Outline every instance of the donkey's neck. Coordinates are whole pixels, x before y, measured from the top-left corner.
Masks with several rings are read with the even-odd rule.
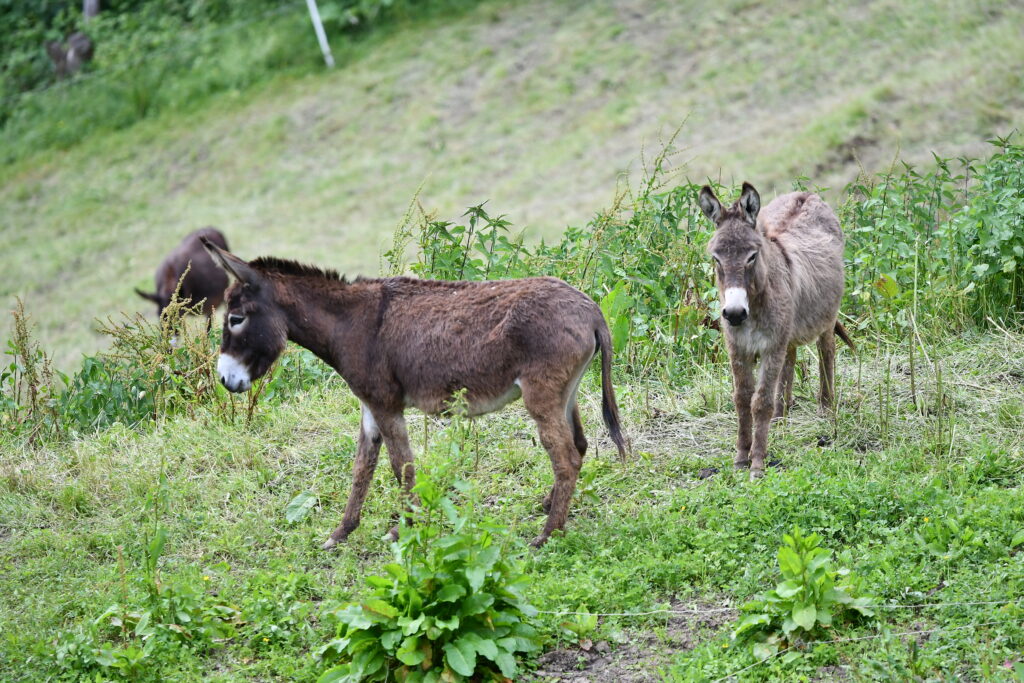
[[[757,293],[751,298],[751,308],[759,311],[772,308],[767,303],[769,298],[776,298],[784,294],[788,295],[790,287],[790,264],[788,256],[780,245],[776,241],[761,235],[762,246],[760,252],[757,277]]]
[[[354,327],[362,327],[361,322],[367,318],[366,307],[365,285],[316,277],[289,276],[281,278],[277,283],[278,291],[277,301],[285,313],[287,322],[287,336],[289,340],[309,350],[330,365],[337,368],[336,351],[342,341],[339,337]]]

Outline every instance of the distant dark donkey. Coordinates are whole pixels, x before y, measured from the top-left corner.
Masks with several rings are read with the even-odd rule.
[[[482,282],[441,282],[398,277],[347,282],[336,273],[273,258],[261,258],[248,263],[204,240],[215,261],[238,281],[227,293],[227,308],[218,370],[224,386],[235,393],[248,390],[255,379],[265,374],[290,340],[310,350],[339,373],[362,404],[362,416],[351,491],[341,523],[323,546],[327,550],[344,540],[359,526],[361,509],[373,475],[382,441],[386,444],[393,473],[407,494],[416,481],[403,413],[411,405],[431,415],[445,411],[454,393],[464,388],[469,416],[492,412],[521,396],[537,427],[554,469],[554,484],[543,505],[550,515],[541,534],[533,540],[534,547],[543,544],[554,530],[563,528],[587,445],[575,397],[582,374],[600,351],[604,420],[622,457],[626,452],[611,380],[612,345],[600,308],[584,294],[554,277]]]
[[[852,348],[852,343],[837,318],[844,285],[843,258],[844,238],[836,215],[819,196],[802,191],[779,196],[760,212],[760,198],[754,187],[744,182],[740,198],[731,208],[724,209],[710,187],[704,185],[698,197],[702,211],[717,226],[708,248],[714,260],[725,325],[724,329],[734,382],[734,400],[740,422],[735,467],[750,467],[752,480],[763,475],[769,424],[773,416],[781,418],[791,404],[796,347],[816,341],[819,353],[820,388],[819,407],[824,413],[832,408],[834,392],[835,331]],[[753,372],[758,356],[761,360],[760,375],[755,388]]]
[[[223,302],[224,293],[228,285],[228,279],[223,270],[217,267],[204,248],[201,239],[205,239],[224,249],[228,249],[225,237],[218,229],[206,227],[189,234],[163,261],[157,270],[155,278],[156,293],[148,293],[135,289],[140,297],[156,303],[158,316],[162,315],[186,270],[188,274],[181,283],[180,300],[197,304],[204,299],[203,314],[210,317],[214,308]]]

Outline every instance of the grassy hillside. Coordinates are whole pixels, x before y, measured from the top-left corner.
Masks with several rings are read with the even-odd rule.
[[[553,237],[609,202],[621,171],[640,166],[639,149],[652,149],[682,124],[675,160],[690,178],[752,179],[767,196],[788,189],[795,175],[805,175],[816,185],[838,188],[856,175],[859,162],[869,169],[887,166],[895,157],[930,164],[932,150],[945,157],[979,152],[985,139],[1018,126],[1023,113],[1021,7],[996,1],[971,4],[922,2],[818,3],[720,3],[710,10],[702,4],[647,0],[612,2],[486,2],[449,18],[428,18],[369,35],[345,50],[345,64],[331,73],[279,77],[186,113],[159,115],[122,132],[98,135],[67,151],[42,153],[0,170],[1,298],[21,295],[39,324],[43,342],[65,369],[102,343],[91,331],[93,319],[123,310],[149,310],[130,288],[147,285],[160,258],[182,235],[200,225],[218,224],[243,256],[271,253],[329,264],[350,272],[375,273],[377,252],[421,184],[420,202],[448,218],[486,199],[493,213],[507,213],[533,237]]]
[[[727,3],[714,7],[656,0],[553,2],[486,1],[446,17],[426,16],[367,33],[339,51],[345,61],[335,72],[273,74],[253,86],[0,167],[0,297],[23,296],[45,351],[67,370],[89,355],[67,389],[40,370],[41,357],[16,333],[17,362],[0,364],[0,680],[263,681],[316,680],[347,652],[341,620],[363,614],[363,630],[391,621],[370,592],[451,547],[489,582],[476,532],[519,571],[539,649],[520,661],[519,681],[1024,680],[1024,333],[1024,149],[1017,138],[986,146],[1021,122],[1022,8],[1006,3]],[[544,523],[540,500],[552,485],[551,465],[521,404],[475,421],[407,415],[419,476],[450,498],[402,536],[449,534],[437,544],[392,546],[381,537],[399,519],[399,490],[382,456],[357,532],[331,553],[319,549],[347,502],[360,413],[346,384],[310,354],[290,348],[257,399],[227,395],[213,373],[218,335],[191,324],[172,351],[168,334],[134,318],[110,323],[104,336],[93,331],[93,318],[152,309],[130,291],[148,285],[160,256],[186,232],[205,223],[219,225],[242,257],[271,253],[356,272],[399,271],[447,279],[533,274],[561,276],[600,302],[615,338],[615,391],[634,454],[619,462],[602,425],[597,372],[584,376],[579,404],[590,443],[566,529],[540,550],[524,548]],[[841,311],[859,349],[838,350],[836,415],[816,412],[817,364],[812,351],[800,351],[793,412],[771,426],[768,476],[756,483],[731,468],[736,426],[727,359],[718,332],[706,325],[717,295],[704,246],[711,232],[683,175],[699,181],[753,179],[766,200],[794,184],[829,185],[847,237],[847,288]],[[978,159],[866,178],[844,190],[859,168],[888,168],[893,158],[933,165],[932,151]],[[404,654],[432,663],[460,661],[436,645],[450,620]],[[827,554],[779,552],[787,533],[818,533]],[[461,616],[500,622],[507,614],[455,597]],[[459,581],[448,576],[400,593],[409,598]],[[396,231],[416,191],[426,212]],[[860,612],[843,606],[831,585],[863,600]],[[666,159],[654,153],[682,123]],[[628,193],[615,191],[625,168],[633,168]],[[523,631],[513,644],[533,647],[534,632]],[[94,355],[114,336],[113,354]],[[460,219],[466,205],[489,204]],[[527,245],[510,238],[525,226]]]

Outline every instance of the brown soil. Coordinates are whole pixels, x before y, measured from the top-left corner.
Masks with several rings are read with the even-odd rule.
[[[736,619],[738,613],[734,610],[701,614],[668,614],[664,624],[648,630],[627,631],[627,642],[620,644],[585,639],[575,646],[548,651],[538,658],[538,667],[530,680],[535,682],[610,683],[633,683],[660,680],[659,670],[670,665],[676,653],[689,650],[714,637]],[[673,602],[672,610],[714,610],[722,608],[722,604]]]

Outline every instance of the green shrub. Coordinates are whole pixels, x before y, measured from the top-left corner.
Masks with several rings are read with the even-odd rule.
[[[516,677],[519,671],[516,656],[539,649],[538,634],[525,618],[535,613],[521,594],[526,580],[514,557],[522,548],[504,528],[488,520],[478,521],[470,503],[459,509],[436,482],[420,471],[414,492],[421,501],[415,509],[415,524],[402,524],[398,541],[391,544],[395,562],[385,565],[386,576],[369,576],[366,581],[373,590],[368,597],[333,611],[331,616],[338,621],[337,638],[322,648],[318,656],[327,664],[335,664],[320,676],[321,683],[340,681],[428,681],[499,680]]]
[[[856,579],[848,569],[832,569],[832,552],[820,547],[821,537],[817,534],[804,535],[797,526],[790,533],[783,536],[784,543],[779,549],[777,556],[783,580],[775,589],[744,605],[741,610],[746,613],[740,620],[733,633],[733,640],[752,643],[753,654],[762,659],[775,655],[781,647],[789,647],[800,634],[815,634],[822,628],[832,628],[836,617],[847,617],[850,612],[869,617],[874,616],[873,599],[865,597],[853,597],[856,590]]]

